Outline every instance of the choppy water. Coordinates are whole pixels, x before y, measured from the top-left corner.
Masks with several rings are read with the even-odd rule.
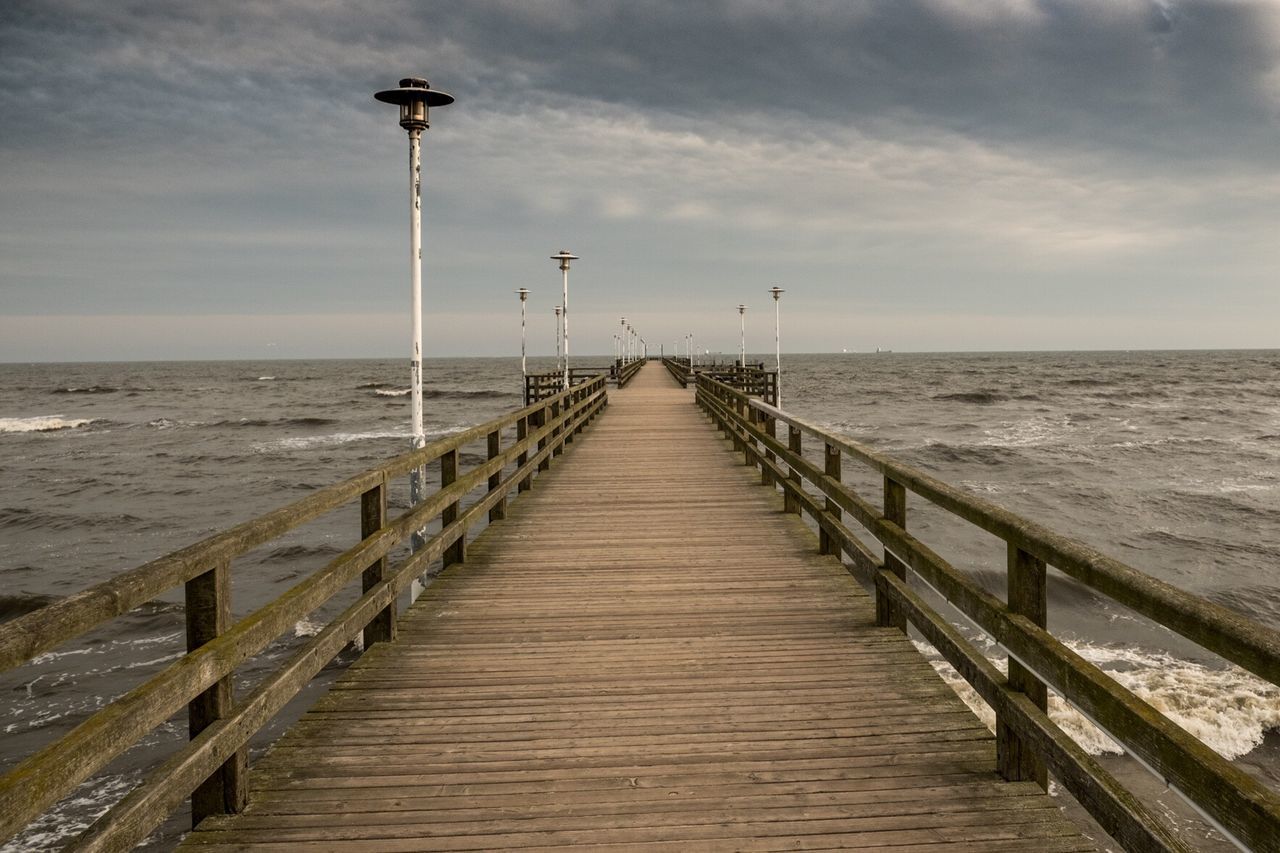
[[[1280,352],[1204,352],[786,355],[782,390],[785,407],[1083,541],[1156,576],[1280,628]],[[39,365],[0,365],[0,618],[8,618],[338,480],[407,448],[405,368],[399,360]],[[1273,751],[1261,747],[1266,730],[1280,728],[1280,692],[1239,673],[1169,633],[1072,585],[1057,583],[1051,588],[1050,627],[1227,756],[1274,780],[1279,772]],[[0,680],[0,768],[11,764],[180,654],[183,644],[181,607],[176,598],[153,605]],[[448,359],[426,364],[427,432],[441,434],[494,417],[521,402],[518,359]],[[345,541],[331,523],[313,525],[236,567],[237,614],[276,596]],[[179,718],[111,767],[110,773],[21,843],[30,848],[62,838],[130,784],[167,744],[183,736],[186,725]],[[914,533],[992,588],[1003,588],[1002,544],[916,503],[909,521]],[[1104,737],[1058,710],[1097,753],[1109,748]],[[847,478],[875,499],[879,482],[846,468]],[[287,641],[266,657],[282,657]]]

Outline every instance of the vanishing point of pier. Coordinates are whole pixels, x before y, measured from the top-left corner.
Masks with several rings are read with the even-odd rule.
[[[1050,777],[1127,850],[1191,850],[1158,813],[1077,747],[1045,713],[1049,689],[1081,708],[1244,848],[1280,850],[1280,796],[1224,760],[1065,647],[1046,628],[1046,568],[1050,565],[1275,683],[1280,666],[1277,634],[845,439],[829,434],[771,405],[769,373],[740,366],[717,373],[665,358],[665,368],[640,361],[578,376],[569,390],[531,391],[529,406],[438,442],[0,627],[0,664],[9,669],[177,586],[185,587],[189,653],[125,694],[0,778],[0,828],[10,837],[172,714],[188,707],[191,740],[79,837],[73,849],[128,850],[190,797],[196,824],[183,849],[392,851],[597,848],[627,850],[1093,850],[1099,846],[1044,791]],[[351,512],[361,538],[277,600],[236,621],[230,612],[235,557],[334,509]],[[1008,598],[993,597],[908,532],[908,493],[1002,538],[1009,565]],[[250,693],[232,694],[234,668],[340,590],[354,588],[354,602]],[[248,768],[245,743],[336,654],[362,634],[366,651],[263,757]],[[990,733],[915,648],[907,626],[948,660],[998,715]],[[386,512],[389,483],[428,463],[440,465],[440,489],[396,518]],[[1009,673],[998,671],[934,606],[943,598],[1010,652]],[[884,479],[874,504],[847,486],[841,468],[857,463]],[[399,612],[400,595],[428,568],[439,574],[415,603]],[[394,550],[430,522],[436,525],[406,558]]]

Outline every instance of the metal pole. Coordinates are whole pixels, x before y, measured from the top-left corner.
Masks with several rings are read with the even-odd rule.
[[[410,216],[411,327],[411,351],[410,374],[411,410],[411,447],[416,450],[426,446],[423,419],[422,370],[422,305],[421,220],[421,128],[409,129]],[[421,465],[410,471],[410,502],[413,507],[421,503],[424,493],[425,473]],[[425,544],[420,531],[415,531],[411,544],[415,551]]]
[[[563,295],[563,320],[564,354],[563,388],[567,390],[570,385],[569,346],[568,313],[568,264],[563,264],[562,269]]]
[[[554,309],[556,320],[556,365],[555,372],[559,374],[562,370],[561,349],[561,306],[556,306]]]
[[[745,311],[747,306],[739,304],[738,308],[740,313],[740,354],[739,367],[745,369],[746,365],[745,360]]]
[[[526,344],[527,334],[527,298],[529,291],[525,288],[521,288],[515,292],[519,295],[521,304],[521,351],[522,385],[521,393],[524,394],[527,387],[527,348]]]
[[[775,336],[776,370],[775,400],[774,405],[778,408],[782,408],[781,381],[780,336],[780,295],[786,291],[776,286],[770,290],[775,301]]]

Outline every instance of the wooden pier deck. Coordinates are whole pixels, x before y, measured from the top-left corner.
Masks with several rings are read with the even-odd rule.
[[[741,461],[665,371],[650,365],[625,389],[612,393],[605,415],[506,514],[468,546],[465,563],[450,567],[402,617],[398,641],[376,645],[253,767],[249,808],[241,815],[209,817],[183,844],[189,850],[333,850],[372,851],[596,848],[661,850],[926,849],[1069,851],[1095,849],[1033,782],[1005,783],[994,773],[994,739],[897,629],[875,627],[874,604],[834,557],[817,555],[814,536]]]

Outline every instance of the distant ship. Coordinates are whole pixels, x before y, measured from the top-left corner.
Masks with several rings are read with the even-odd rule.
[[[877,347],[875,351],[877,353],[892,353],[892,350],[888,349],[884,349]]]

